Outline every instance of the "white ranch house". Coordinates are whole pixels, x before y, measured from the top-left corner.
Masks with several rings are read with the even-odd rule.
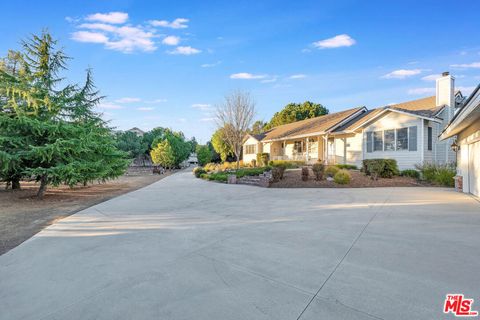
[[[395,158],[401,170],[414,168],[415,164],[426,162],[447,163],[454,162],[457,156],[451,149],[453,137],[441,141],[437,138],[453,117],[456,109],[460,107],[464,99],[460,92],[455,93],[453,76],[445,72],[436,82],[436,95],[416,100],[369,110],[365,107],[360,107],[276,127],[260,135],[247,135],[243,145],[243,161],[248,162],[256,158],[256,153],[269,153],[271,160],[303,160],[309,163],[321,161],[327,164],[350,164],[360,166],[363,159],[380,158]]]

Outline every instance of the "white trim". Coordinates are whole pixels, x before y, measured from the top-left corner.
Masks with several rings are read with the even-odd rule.
[[[362,127],[368,123],[372,122],[379,117],[385,113],[389,111],[407,115],[427,120],[439,123],[441,123],[442,122],[438,119],[427,117],[412,113],[395,109],[386,108],[378,114],[370,119],[367,120],[351,130],[352,131],[354,131]]]
[[[425,143],[424,139],[425,137],[425,119],[421,119],[421,155],[421,164],[425,163],[424,162],[425,152],[425,147],[424,149]],[[418,140],[417,142],[417,149],[418,147]],[[433,144],[433,141],[432,142]]]

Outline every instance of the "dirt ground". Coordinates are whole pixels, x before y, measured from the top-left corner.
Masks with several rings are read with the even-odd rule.
[[[337,184],[333,181],[322,180],[317,182],[313,173],[310,169],[309,176],[309,181],[301,181],[301,169],[286,170],[283,179],[278,182],[273,183],[270,187],[277,188],[317,188],[321,187],[330,188],[350,188],[373,187],[402,187],[423,186],[424,184],[419,183],[416,179],[408,177],[395,177],[391,179],[379,178],[376,182],[369,177],[357,170],[348,170],[351,174],[352,178],[350,183],[345,185]]]
[[[61,186],[56,188],[48,187],[43,201],[36,199],[35,195],[39,185],[33,182],[25,182],[21,183],[22,190],[14,191],[5,189],[5,184],[0,183],[0,255],[17,246],[57,220],[61,219],[86,208],[117,196],[146,186],[174,173],[174,171],[160,175],[151,173],[150,169],[144,170],[131,170],[125,175],[115,180],[100,184],[94,184],[84,187],[69,188],[68,186]]]

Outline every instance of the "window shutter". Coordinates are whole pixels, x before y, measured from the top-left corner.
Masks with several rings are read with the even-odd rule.
[[[372,142],[373,142],[372,136],[373,132],[366,132],[366,148],[368,153],[371,153],[373,150]]]
[[[411,126],[413,127],[409,127],[409,141],[408,143],[409,151],[417,151],[417,126]]]

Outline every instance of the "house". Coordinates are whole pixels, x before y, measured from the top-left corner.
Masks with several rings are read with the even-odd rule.
[[[389,158],[396,159],[400,169],[409,169],[420,163],[426,162],[447,163],[455,161],[455,154],[450,147],[452,140],[439,141],[438,136],[453,117],[456,109],[464,99],[461,93],[454,91],[454,78],[448,73],[444,73],[436,82],[436,95],[429,97],[369,110],[365,107],[359,107],[276,127],[260,135],[246,135],[243,146],[243,155],[244,163],[256,158],[256,153],[270,153],[270,160],[302,160],[310,163],[321,161],[327,164],[349,164],[360,166],[363,159],[378,158]]]
[[[137,127],[133,127],[135,128],[132,128],[128,130],[127,131],[127,132],[131,132],[135,133],[138,137],[141,137],[146,133]]]
[[[452,144],[452,149],[456,150],[457,158],[457,188],[466,193],[470,193],[480,197],[480,84],[468,98],[462,107],[454,116],[447,127],[443,131],[440,136],[440,140],[451,139],[456,136],[456,141]]]

